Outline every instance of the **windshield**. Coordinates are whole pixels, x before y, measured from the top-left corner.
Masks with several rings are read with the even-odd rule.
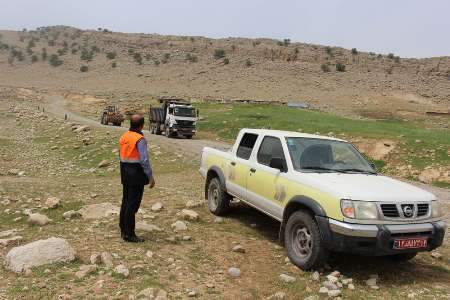
[[[194,117],[196,116],[195,109],[191,107],[190,108],[186,107],[174,107],[174,115],[179,116],[190,117]]]
[[[369,163],[364,158],[350,143],[334,140],[319,139],[313,138],[290,137],[286,139],[294,170],[318,172],[347,172],[376,173]]]

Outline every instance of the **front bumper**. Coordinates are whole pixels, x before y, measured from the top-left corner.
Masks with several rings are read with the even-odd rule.
[[[438,221],[426,223],[389,225],[385,224],[381,225],[350,224],[323,217],[317,217],[318,222],[326,245],[330,250],[341,252],[346,252],[369,255],[389,255],[403,253],[425,251],[430,251],[442,245],[447,226],[445,221]],[[423,237],[427,239],[428,248],[412,249],[393,249],[394,240],[400,238],[412,238],[415,237]]]

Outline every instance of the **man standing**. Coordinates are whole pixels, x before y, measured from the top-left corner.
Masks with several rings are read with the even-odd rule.
[[[130,123],[130,129],[122,135],[119,141],[119,145],[121,181],[123,186],[123,195],[120,213],[120,221],[119,225],[121,230],[121,236],[124,241],[136,243],[143,242],[145,240],[135,235],[135,215],[139,208],[143,196],[144,186],[150,184],[150,188],[154,187],[155,183],[148,156],[146,139],[144,137],[142,131],[144,124],[144,117],[138,114],[131,116]]]

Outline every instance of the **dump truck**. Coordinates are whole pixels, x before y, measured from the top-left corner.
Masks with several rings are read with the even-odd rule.
[[[114,126],[121,126],[121,125],[124,120],[124,116],[119,112],[118,107],[114,106],[106,106],[103,111],[101,117],[100,123],[104,125],[108,125],[111,124]]]
[[[149,131],[153,134],[161,135],[163,133],[168,137],[183,136],[190,140],[196,133],[196,125],[198,117],[198,111],[193,107],[191,103],[180,101],[167,100],[162,102],[162,107],[154,107],[150,106],[149,111]]]

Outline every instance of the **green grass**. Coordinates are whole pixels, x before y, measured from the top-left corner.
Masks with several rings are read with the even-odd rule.
[[[450,147],[450,129],[428,129],[422,121],[413,122],[394,119],[390,120],[365,120],[351,119],[317,111],[303,110],[282,106],[242,104],[227,105],[213,104],[198,104],[203,119],[199,123],[199,130],[211,132],[226,140],[233,141],[241,128],[267,128],[282,130],[297,131],[327,135],[331,133],[335,136],[346,138],[353,137],[360,137],[376,139],[390,139],[400,144],[403,153],[400,159],[404,162],[418,168],[423,168],[429,165],[450,165],[450,157],[447,152]],[[383,167],[383,162],[376,162],[378,167]],[[429,151],[434,151],[434,155],[428,155]]]

